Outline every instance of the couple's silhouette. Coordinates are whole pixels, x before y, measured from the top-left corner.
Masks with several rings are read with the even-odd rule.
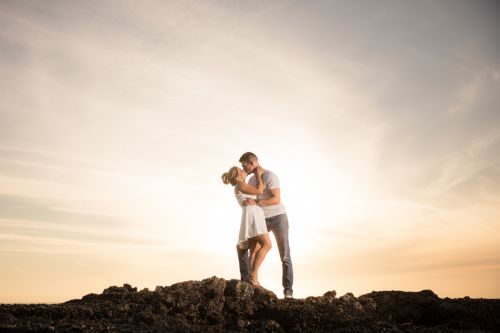
[[[269,237],[269,232],[274,233],[282,264],[282,283],[284,290],[284,298],[293,298],[293,270],[290,252],[288,232],[288,220],[285,207],[280,198],[280,186],[278,177],[272,172],[261,167],[255,153],[247,152],[239,158],[242,168],[235,166],[222,175],[223,183],[234,185],[234,192],[238,202],[242,208],[242,213],[239,238],[236,248],[238,256],[241,279],[254,285],[259,286],[258,270],[267,253],[271,248],[271,241]],[[247,184],[246,179],[249,174],[253,174]]]

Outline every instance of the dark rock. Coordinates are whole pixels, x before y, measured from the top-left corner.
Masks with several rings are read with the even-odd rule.
[[[418,292],[387,291],[383,292],[373,292],[360,297],[372,298],[377,304],[376,311],[380,317],[399,324],[410,323],[417,325],[433,325],[439,322],[437,315],[440,301],[439,297],[430,290],[425,290]]]
[[[334,290],[330,291],[329,291],[325,293],[324,292],[323,298],[330,300],[334,300],[336,297],[336,291]]]
[[[107,288],[103,291],[103,294],[120,294],[133,292],[137,292],[137,288],[136,287],[132,288],[130,284],[124,284],[123,287],[111,286]]]
[[[377,307],[377,303],[371,298],[366,296],[362,296],[358,298],[358,300],[366,311],[375,311]]]
[[[0,323],[7,325],[14,325],[16,322],[16,317],[12,314],[10,313],[0,312]]]
[[[106,288],[102,294],[89,294],[78,299],[59,304],[0,304],[0,332],[217,332],[472,332],[496,332],[500,326],[500,299],[473,299],[466,297],[460,299],[440,298],[430,290],[415,292],[389,291],[376,291],[356,298],[351,292],[336,299],[336,291],[328,291],[322,296],[303,299],[278,299],[274,293],[238,280],[228,280],[213,277],[200,281],[187,281],[164,287],[158,285],[153,292],[146,288],[140,291],[128,284]]]

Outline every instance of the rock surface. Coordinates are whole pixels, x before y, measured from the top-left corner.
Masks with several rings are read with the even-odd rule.
[[[440,298],[430,290],[415,292],[387,291],[373,292],[356,298],[350,293],[337,298],[335,291],[330,291],[319,297],[309,297],[305,299],[278,299],[274,293],[237,280],[229,280],[214,277],[199,281],[187,281],[166,287],[158,286],[153,292],[146,289],[139,291],[126,283],[122,287],[112,286],[104,290],[102,294],[90,294],[78,299],[59,304],[0,304],[0,332],[196,332],[500,332],[500,299],[472,299],[467,297],[459,299]]]

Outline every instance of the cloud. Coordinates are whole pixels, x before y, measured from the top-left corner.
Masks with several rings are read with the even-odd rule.
[[[101,212],[85,208],[90,208],[92,205],[83,201],[74,201],[51,197],[36,197],[7,194],[0,194],[0,205],[1,209],[0,218],[7,219],[24,219],[28,220],[35,219],[41,223],[50,223],[55,226],[67,226],[104,229],[123,227],[130,225],[130,220],[123,216],[109,212]],[[81,206],[81,209],[69,208]],[[66,204],[66,209],[60,206]]]
[[[55,245],[99,244],[103,245],[110,244],[116,244],[124,246],[149,245],[158,245],[163,242],[158,238],[141,236],[131,237],[130,232],[127,228],[115,228],[111,229],[104,225],[96,230],[88,225],[81,224],[77,225],[73,223],[59,223],[30,220],[25,219],[21,220],[0,218],[0,227],[2,230],[2,237],[6,242],[10,240],[20,240],[24,241],[27,248],[36,249],[37,242],[40,241]]]
[[[470,196],[472,187],[485,184],[494,185],[493,190],[498,194],[497,190],[500,185],[498,177],[488,172],[498,169],[500,162],[494,153],[497,151],[500,145],[500,130],[498,129],[475,139],[467,145],[463,147],[458,151],[448,155],[440,176],[430,187],[431,191],[440,194],[451,193],[463,197]],[[481,200],[481,193],[474,193],[474,200]],[[466,185],[465,187],[460,185]]]

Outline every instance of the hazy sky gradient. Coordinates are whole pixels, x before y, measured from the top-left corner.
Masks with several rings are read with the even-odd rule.
[[[0,302],[60,302],[125,283],[148,288],[212,276],[239,278],[235,250],[241,213],[230,187],[222,184],[220,177],[246,150],[257,153],[263,166],[274,171],[281,179],[282,197],[288,211],[296,297],[319,295],[329,290],[359,294],[382,289],[416,290],[432,289],[440,296],[500,297],[500,5],[495,1],[143,1],[6,1],[0,1],[0,267]],[[276,245],[262,266],[261,283],[281,296],[281,266]]]

